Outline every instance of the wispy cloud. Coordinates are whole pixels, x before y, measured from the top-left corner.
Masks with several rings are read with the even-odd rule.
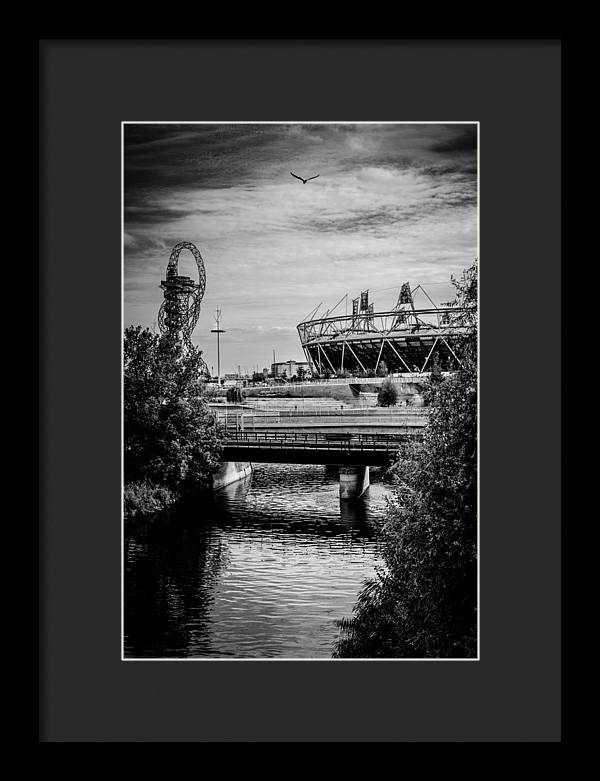
[[[162,295],[159,285],[173,244],[183,240],[195,242],[204,257],[208,284],[194,341],[204,349],[208,364],[213,361],[212,312],[219,305],[227,332],[222,343],[225,367],[268,365],[273,347],[281,359],[302,357],[295,325],[322,300],[331,307],[347,290],[352,298],[362,289],[381,290],[375,305],[390,306],[401,282],[422,283],[442,300],[451,294],[449,278],[471,263],[476,251],[476,126],[451,125],[125,125],[125,322],[154,323]],[[182,272],[193,274],[192,259],[181,254]],[[320,175],[305,185],[290,176],[290,170],[302,176]]]

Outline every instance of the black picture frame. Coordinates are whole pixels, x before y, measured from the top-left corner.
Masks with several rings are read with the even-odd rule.
[[[120,741],[185,742],[264,741],[561,741],[560,417],[561,267],[561,39],[462,40],[174,40],[40,39],[39,44],[40,177],[40,464],[40,742]],[[121,661],[120,351],[121,329],[121,122],[125,120],[472,121],[480,122],[481,436],[481,657],[479,662],[337,661],[187,664]],[[538,393],[536,377],[557,376]],[[517,349],[527,333],[528,349]]]

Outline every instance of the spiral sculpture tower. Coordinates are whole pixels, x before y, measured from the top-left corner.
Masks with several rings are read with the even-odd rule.
[[[160,286],[164,291],[164,299],[159,310],[158,323],[160,332],[182,342],[188,349],[192,347],[191,336],[199,318],[202,299],[204,295],[206,284],[206,277],[204,263],[200,252],[192,242],[180,242],[173,247],[166,270],[166,279],[160,282]],[[194,257],[198,271],[198,283],[189,277],[179,275],[178,264],[181,250],[189,250]]]

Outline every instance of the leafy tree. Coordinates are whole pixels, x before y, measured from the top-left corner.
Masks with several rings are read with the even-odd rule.
[[[383,534],[385,569],[368,582],[360,594],[351,619],[342,621],[342,632],[333,655],[343,657],[472,657],[476,655],[477,617],[477,316],[477,269],[475,264],[458,280],[452,280],[457,290],[455,305],[467,304],[470,308],[466,313],[455,313],[468,332],[458,350],[461,366],[454,376],[431,386],[431,418],[422,443],[408,443],[402,446],[391,472],[395,483],[394,494],[389,506]]]
[[[434,397],[437,387],[444,379],[438,353],[435,353],[432,360],[432,364],[428,382],[425,386],[423,396],[425,406],[430,406]]]
[[[305,379],[306,373],[306,371],[304,367],[300,366],[297,370],[297,378],[299,382],[301,382]]]
[[[430,381],[436,383],[443,381],[442,367],[440,363],[439,354],[435,353],[433,357],[430,375]]]
[[[377,368],[377,373],[376,371],[377,376],[384,377],[388,375],[388,369],[387,365],[384,361],[380,361]]]
[[[163,486],[178,495],[188,490],[206,486],[213,471],[218,466],[221,449],[221,437],[219,429],[203,395],[201,351],[195,348],[186,353],[179,342],[138,327],[127,327],[124,336],[124,474],[126,484],[140,482]]]
[[[383,382],[378,392],[377,403],[378,406],[387,407],[396,405],[398,400],[398,392],[396,387],[391,378],[387,377]]]

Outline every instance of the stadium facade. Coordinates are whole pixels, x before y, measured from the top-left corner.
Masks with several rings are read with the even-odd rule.
[[[429,372],[436,361],[443,371],[453,371],[461,364],[455,348],[467,332],[469,308],[452,306],[438,307],[420,285],[411,290],[409,282],[402,285],[396,306],[390,311],[375,311],[369,300],[368,290],[352,301],[352,314],[308,319],[297,326],[302,347],[313,374],[319,375],[372,374],[381,371],[383,362],[388,373]],[[415,308],[413,295],[420,289],[432,305],[424,308]]]

